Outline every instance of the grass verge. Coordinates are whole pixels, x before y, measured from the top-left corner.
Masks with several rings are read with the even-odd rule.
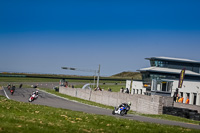
[[[116,132],[120,133],[125,132],[132,132],[137,133],[146,132],[151,133],[164,132],[169,133],[167,132],[174,133],[181,132],[186,133],[190,132],[191,133],[195,133],[199,132],[199,130],[184,128],[176,126],[172,126],[155,124],[135,121],[131,120],[115,118],[115,117],[99,115],[89,114],[81,112],[73,111],[68,110],[64,109],[49,107],[41,105],[35,105],[28,103],[19,102],[11,100],[9,100],[4,97],[0,96],[0,132],[20,132],[24,133],[31,132],[41,132],[46,133],[57,132],[57,133],[61,132],[65,132],[98,133],[111,133]]]

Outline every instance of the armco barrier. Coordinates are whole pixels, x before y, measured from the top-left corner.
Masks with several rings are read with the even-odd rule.
[[[125,102],[131,101],[132,105],[131,106],[131,110],[136,111],[141,113],[152,114],[162,114],[163,110],[163,105],[166,100],[163,97],[155,95],[150,96],[134,94],[134,95],[117,92],[100,91],[86,90],[78,88],[68,88],[60,86],[59,88],[59,92],[64,94],[76,97],[83,99],[88,100],[106,105],[113,106],[117,106],[122,103]]]

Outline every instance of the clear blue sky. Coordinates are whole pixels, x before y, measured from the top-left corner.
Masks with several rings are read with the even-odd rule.
[[[149,57],[162,56],[182,58],[190,59],[200,61],[200,0],[167,0],[163,1],[159,0],[129,0],[80,0],[68,1],[50,0],[46,1],[40,0],[0,0],[0,44],[1,48],[0,57],[0,71],[28,72],[45,73],[64,74],[93,75],[93,73],[89,73],[78,71],[69,71],[60,69],[62,66],[75,67],[81,69],[98,69],[98,65],[101,64],[101,76],[109,76],[124,71],[135,71],[141,68],[150,66],[149,62],[143,58]]]

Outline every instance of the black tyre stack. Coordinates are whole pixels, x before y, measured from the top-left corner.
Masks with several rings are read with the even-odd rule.
[[[165,114],[177,116],[190,119],[200,121],[200,112],[199,114],[197,110],[192,110],[184,108],[170,107],[168,107],[164,106],[163,109],[163,114]]]

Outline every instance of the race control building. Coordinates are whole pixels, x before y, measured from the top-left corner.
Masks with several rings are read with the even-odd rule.
[[[184,104],[188,96],[190,100],[190,104],[196,105],[200,105],[200,62],[198,61],[191,60],[187,59],[174,58],[168,57],[153,57],[149,58],[145,58],[150,61],[150,63],[151,67],[139,69],[139,70],[142,75],[142,81],[135,81],[127,80],[126,83],[126,87],[130,89],[131,90],[131,94],[154,95],[170,96],[173,97],[174,93],[176,90],[178,88],[178,92],[181,97],[182,95],[184,99],[184,103],[183,101]],[[185,75],[182,86],[183,87],[179,88],[178,87],[180,75],[182,69],[184,69],[185,67]]]

